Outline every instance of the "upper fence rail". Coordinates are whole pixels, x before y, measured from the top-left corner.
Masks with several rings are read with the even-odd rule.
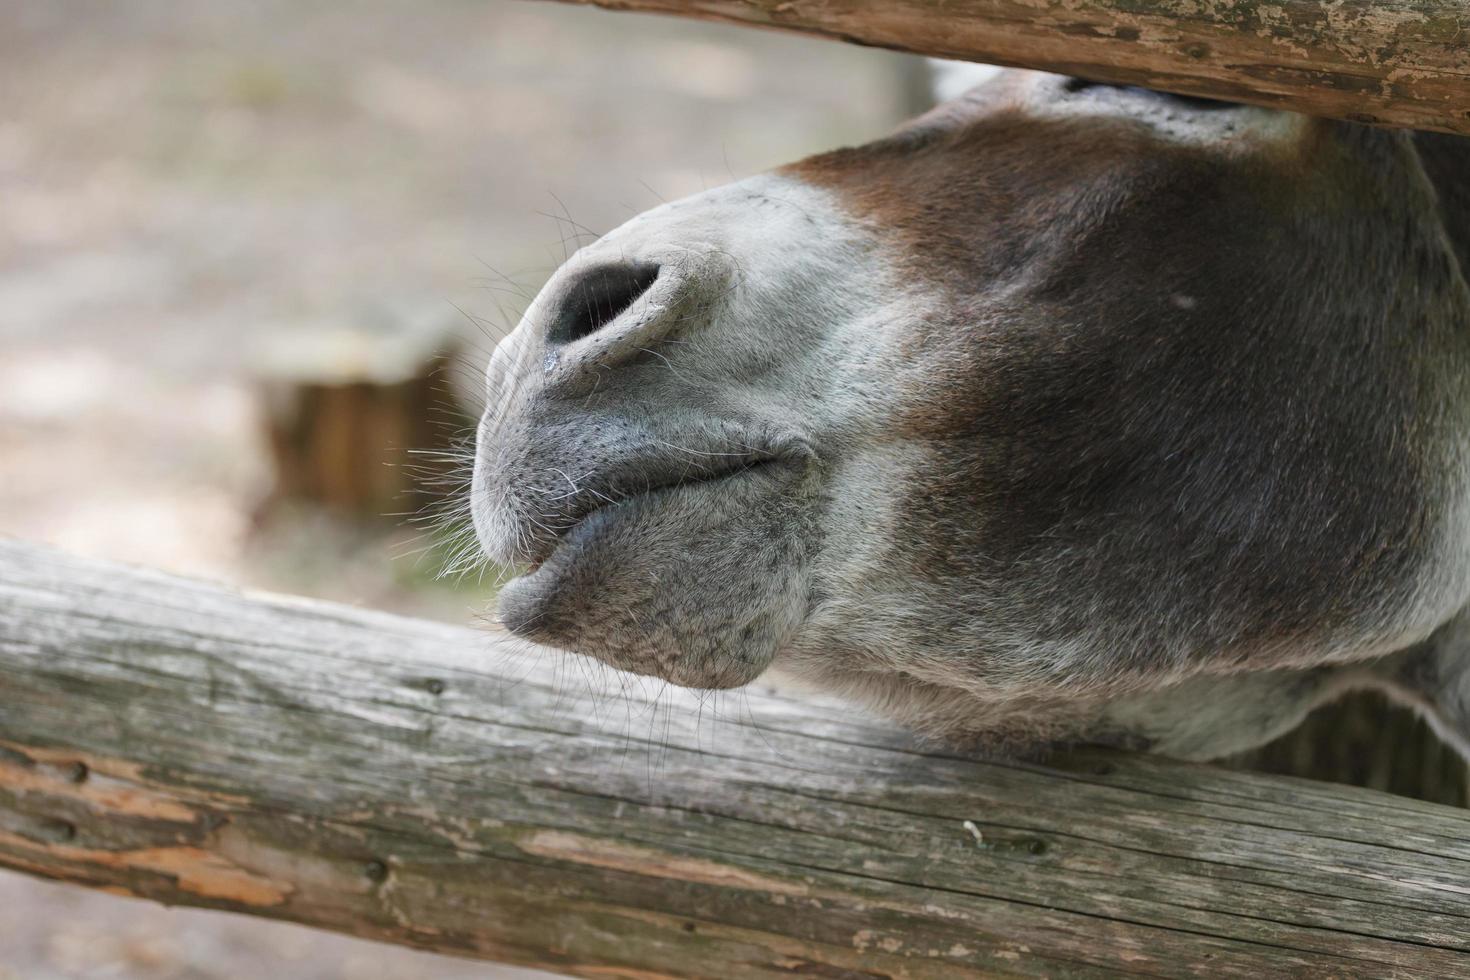
[[[1460,0],[1020,0],[562,0],[609,9],[661,13],[780,29],[932,56],[1048,70],[1105,82],[1136,85],[1188,95],[1255,104],[1372,124],[1470,134],[1470,3]]]

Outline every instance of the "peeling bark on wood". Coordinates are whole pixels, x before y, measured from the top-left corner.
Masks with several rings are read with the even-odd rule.
[[[775,28],[932,56],[1048,70],[1111,83],[1131,84],[1189,95],[1256,104],[1367,123],[1470,134],[1470,8],[1455,0],[956,0],[562,0],[609,9],[661,13]]]
[[[582,667],[502,637],[325,604],[251,594],[0,542],[0,865],[120,893],[273,917],[400,943],[595,977],[893,977],[1185,975],[1470,976],[1470,813],[1363,790],[1102,752],[1080,752],[1042,766],[988,762],[918,749],[900,735],[830,706],[737,692],[702,706],[654,684],[589,699]]]

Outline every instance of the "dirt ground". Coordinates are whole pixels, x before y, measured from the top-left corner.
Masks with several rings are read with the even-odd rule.
[[[753,31],[510,0],[198,1],[13,0],[0,6],[0,532],[86,553],[255,585],[466,621],[485,596],[432,584],[433,567],[393,557],[412,550],[413,531],[368,532],[327,515],[307,515],[262,533],[251,519],[272,481],[263,446],[258,378],[268,351],[305,349],[314,335],[361,320],[459,323],[478,350],[508,320],[587,229],[602,231],[653,205],[814,151],[877,136],[905,113],[916,70],[901,56]],[[0,873],[0,978],[495,978],[529,975],[251,919],[159,907]]]

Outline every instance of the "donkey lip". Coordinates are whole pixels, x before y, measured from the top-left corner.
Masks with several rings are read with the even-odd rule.
[[[725,481],[777,463],[779,458],[770,455],[753,454],[733,459],[730,465],[697,474],[680,474],[661,481],[653,480],[635,490],[616,495],[602,494],[565,514],[555,531],[537,541],[535,550],[526,564],[526,577],[539,571],[552,556],[573,540],[591,536],[586,532],[595,530],[593,525],[605,525],[614,519],[613,514],[636,502],[649,499],[679,488]]]

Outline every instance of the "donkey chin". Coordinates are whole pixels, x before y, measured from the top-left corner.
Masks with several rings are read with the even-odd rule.
[[[1201,759],[1264,743],[1346,688],[1374,685],[1416,705],[1462,751],[1470,702],[1470,659],[1460,623],[1470,592],[1470,162],[1470,143],[1101,86],[1031,72],[1006,72],[870,145],[837,151],[651,210],[580,251],[553,277],[492,357],[471,493],[476,532],[488,558],[524,571],[499,593],[499,616],[514,634],[689,687],[743,686],[772,667],[872,705],[924,734],[1009,751],[1074,740],[1120,743]]]

